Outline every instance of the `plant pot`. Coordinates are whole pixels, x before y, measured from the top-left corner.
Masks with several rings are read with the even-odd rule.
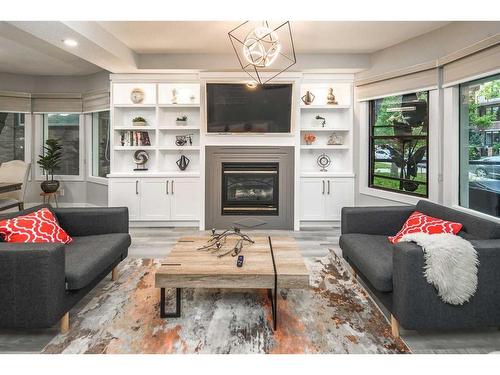
[[[46,180],[41,183],[41,188],[44,193],[53,193],[57,191],[60,185],[59,181],[55,180]]]
[[[132,123],[134,124],[132,125],[137,126],[146,126],[146,122],[141,121],[137,121]]]
[[[185,126],[187,125],[187,121],[181,121],[177,120],[176,123],[177,126]]]

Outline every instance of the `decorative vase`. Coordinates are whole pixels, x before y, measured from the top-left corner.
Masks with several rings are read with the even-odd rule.
[[[44,193],[53,193],[57,191],[60,185],[60,182],[56,180],[46,180],[41,183],[41,188]]]
[[[301,98],[304,104],[307,105],[311,105],[315,98],[315,96],[312,92],[308,91],[306,91],[306,94]]]
[[[181,120],[177,120],[176,123],[177,126],[186,126],[187,124],[187,120],[183,121]]]

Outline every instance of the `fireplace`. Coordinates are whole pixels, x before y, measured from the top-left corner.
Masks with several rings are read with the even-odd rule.
[[[222,165],[222,187],[221,191],[222,215],[256,215],[275,216],[279,215],[279,163],[236,163],[224,162]]]

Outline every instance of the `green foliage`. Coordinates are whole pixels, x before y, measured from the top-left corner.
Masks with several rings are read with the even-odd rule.
[[[136,117],[131,121],[134,122],[147,122],[143,117],[139,116],[137,117]]]
[[[44,170],[47,180],[50,173],[51,179],[53,180],[54,171],[58,169],[60,165],[60,161],[62,156],[62,152],[61,151],[62,147],[57,139],[47,139],[45,143],[44,150],[44,155],[38,155],[38,159],[37,164]]]
[[[500,98],[500,80],[495,80],[484,83],[479,90],[479,96],[483,97],[487,100]]]
[[[476,147],[469,147],[469,160],[476,160],[480,158],[480,153]]]
[[[495,118],[495,115],[491,113],[480,116],[478,113],[478,105],[474,98],[469,104],[469,126],[478,128],[479,130],[483,130],[488,129],[491,125]]]

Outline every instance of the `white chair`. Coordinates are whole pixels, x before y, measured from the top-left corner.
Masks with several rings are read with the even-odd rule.
[[[21,189],[16,191],[8,192],[0,194],[0,211],[6,210],[17,206],[19,210],[24,209],[24,200],[31,164],[20,160],[14,160],[0,164],[0,182],[11,182],[15,183],[18,182],[22,183]]]

